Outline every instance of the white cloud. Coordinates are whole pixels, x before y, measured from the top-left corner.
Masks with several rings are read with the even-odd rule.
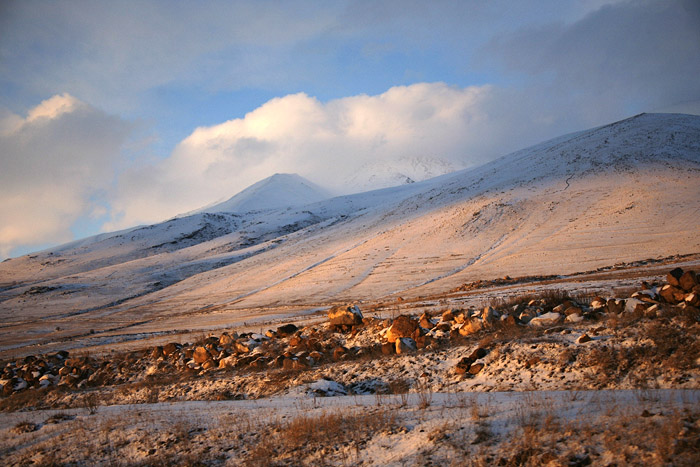
[[[70,227],[77,218],[95,209],[89,198],[105,189],[113,177],[114,162],[120,156],[120,149],[131,130],[131,125],[118,118],[106,114],[67,94],[53,96],[29,111],[26,118],[4,111],[0,116],[0,195],[0,256],[7,256],[15,247],[67,241],[72,238]]]
[[[535,143],[544,135],[553,133],[560,119],[550,118],[545,109],[535,116],[526,111],[528,105],[511,93],[492,86],[455,87],[440,83],[420,83],[415,85],[394,87],[377,96],[360,95],[323,102],[302,93],[273,99],[243,117],[212,126],[198,128],[178,145],[167,160],[145,167],[137,167],[122,176],[118,195],[113,202],[114,221],[105,228],[116,229],[142,222],[158,221],[231,196],[247,186],[276,172],[298,173],[336,192],[343,192],[350,177],[366,163],[418,157],[438,157],[458,167],[474,165],[519,148],[525,142]]]

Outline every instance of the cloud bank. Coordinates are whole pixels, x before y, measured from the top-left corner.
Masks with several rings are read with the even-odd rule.
[[[67,94],[53,96],[29,111],[25,118],[4,110],[0,115],[0,196],[0,257],[6,256],[18,245],[39,245],[72,240],[71,226],[79,217],[98,213],[103,210],[98,200],[113,178],[114,163],[120,158],[120,150],[132,129],[132,125],[118,118],[107,114]]]
[[[531,117],[523,106],[513,107],[513,97],[507,92],[491,86],[454,87],[441,83],[420,83],[415,85],[393,87],[381,94],[352,96],[323,103],[303,93],[273,99],[243,117],[212,126],[198,128],[178,145],[169,158],[155,165],[135,168],[121,177],[119,192],[113,204],[117,216],[108,228],[119,228],[176,215],[231,196],[253,183],[276,172],[298,173],[336,193],[347,193],[350,176],[365,164],[376,162],[390,162],[408,158],[440,158],[457,167],[472,166],[518,148],[513,141],[537,141],[538,136],[551,131],[552,121]]]

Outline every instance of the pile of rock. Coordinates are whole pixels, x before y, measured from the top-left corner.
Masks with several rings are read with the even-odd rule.
[[[70,358],[69,353],[65,351],[61,351],[54,354],[47,355],[29,356],[6,363],[2,371],[2,376],[0,380],[0,392],[5,396],[31,388],[41,388],[54,385],[75,388],[84,386],[90,382],[96,370],[96,361],[88,357]]]

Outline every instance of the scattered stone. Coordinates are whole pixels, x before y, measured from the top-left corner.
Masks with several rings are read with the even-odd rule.
[[[486,364],[482,363],[475,363],[470,366],[469,371],[470,374],[475,375],[482,371]]]
[[[585,333],[579,337],[576,342],[579,344],[585,343],[590,341],[592,340],[590,336],[587,336],[589,335]]]
[[[382,354],[386,355],[390,355],[395,353],[395,348],[396,348],[395,344],[390,343],[388,342],[384,342],[386,343],[382,343],[381,348]]]

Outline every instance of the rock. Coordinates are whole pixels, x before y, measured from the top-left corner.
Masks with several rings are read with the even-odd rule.
[[[587,336],[589,335],[585,333],[579,337],[576,342],[579,344],[585,343],[590,341],[592,340],[590,336]]]
[[[578,323],[584,320],[583,316],[577,313],[573,314],[567,315],[565,321],[567,322],[574,323]]]
[[[532,326],[540,327],[553,325],[561,321],[563,318],[561,314],[552,312],[548,312],[530,320],[529,325]]]
[[[466,374],[474,361],[471,357],[463,357],[457,364],[454,369],[455,373],[461,375]]]
[[[470,366],[469,371],[470,374],[475,375],[482,371],[486,364],[482,363],[475,363]]]
[[[289,341],[289,345],[292,347],[299,347],[303,346],[305,342],[304,341],[303,337],[302,337],[298,335],[295,335],[291,337]]]
[[[634,298],[626,299],[625,308],[625,313],[631,313],[637,311],[643,311],[648,305],[648,304],[638,299]]]
[[[447,310],[449,311],[445,311],[442,315],[441,320],[445,322],[452,321],[454,320],[454,314],[452,310]]]
[[[236,341],[233,344],[233,349],[238,353],[249,353],[252,347],[247,343],[249,342],[243,343]]]
[[[525,324],[529,323],[531,319],[535,318],[537,315],[536,311],[532,309],[526,309],[518,316],[518,320],[522,323],[526,323]]]
[[[205,347],[199,346],[195,348],[192,358],[197,364],[201,364],[212,358],[208,350]]]
[[[687,294],[684,300],[687,305],[691,306],[696,307],[700,306],[700,295],[695,293],[690,293],[688,294]]]
[[[296,325],[290,323],[284,325],[277,328],[276,333],[279,337],[287,337],[292,335],[296,333],[299,329]]]
[[[355,304],[351,306],[340,306],[331,308],[328,314],[328,318],[331,325],[339,326],[346,325],[350,326],[362,323],[363,316],[360,310]]]
[[[206,370],[211,368],[215,368],[219,366],[218,365],[214,360],[206,360],[206,361],[202,363],[202,368]]]
[[[484,326],[482,320],[474,318],[476,319],[471,319],[461,325],[459,329],[459,334],[465,337],[478,332],[483,329]]]
[[[660,290],[659,294],[664,301],[671,304],[677,304],[685,299],[685,294],[683,290],[675,286],[670,285],[666,285]]]
[[[222,358],[219,362],[219,368],[234,368],[236,365],[237,361],[237,357],[235,356],[227,356],[229,357]]]
[[[395,353],[395,344],[394,344],[387,342],[386,343],[382,343],[381,348],[382,354],[386,355],[390,355]]]
[[[604,299],[599,297],[595,297],[591,302],[591,306],[594,310],[598,310],[606,307],[607,302],[608,301]]]
[[[691,292],[696,285],[698,285],[698,279],[694,271],[685,271],[678,280],[680,288],[687,292]]]
[[[397,338],[395,342],[396,350],[396,354],[404,354],[416,351],[417,349],[416,342],[411,338],[401,337],[403,338]]]
[[[623,312],[625,307],[625,300],[615,299],[609,299],[606,304],[607,312],[611,314],[619,314]]]
[[[234,342],[235,341],[234,337],[233,337],[227,333],[224,333],[220,336],[219,341],[219,345],[226,347],[227,346],[231,346]]]
[[[181,347],[181,345],[177,343],[170,343],[163,346],[163,353],[165,356],[169,356],[177,352]]]
[[[517,324],[514,316],[509,314],[503,314],[500,319],[501,323],[508,326],[514,326]]]
[[[678,287],[680,286],[680,282],[679,279],[683,276],[684,272],[681,268],[676,268],[672,270],[667,274],[667,281],[671,286]]]
[[[399,315],[392,323],[392,324],[387,331],[386,336],[388,342],[393,343],[399,338],[406,337],[412,337],[418,326],[418,321],[406,315]]]
[[[564,315],[568,316],[574,314],[582,315],[582,313],[583,313],[581,308],[577,306],[571,306],[567,308],[566,308],[564,312]]]
[[[343,358],[344,358],[348,351],[348,349],[342,346],[339,346],[334,349],[333,354],[333,359],[337,361],[342,359]]]
[[[486,356],[488,352],[485,348],[479,347],[473,351],[468,358],[472,360],[473,361],[475,361],[482,358]]]
[[[484,323],[489,325],[495,323],[500,315],[493,307],[487,305],[482,312],[481,317]]]
[[[424,313],[420,316],[419,321],[419,325],[423,328],[428,329],[432,329],[434,326],[431,320],[430,321],[430,316],[425,313]]]

